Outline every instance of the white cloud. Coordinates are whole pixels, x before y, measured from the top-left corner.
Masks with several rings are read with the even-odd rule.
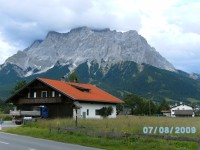
[[[199,30],[200,20],[198,19],[198,15],[200,12],[200,2],[193,1],[187,2],[189,1],[164,1],[169,2],[168,5],[162,1],[159,1],[164,4],[157,3],[158,9],[155,10],[150,7],[149,10],[147,8],[142,14],[142,27],[140,33],[146,38],[149,43],[153,46],[165,57],[179,69],[183,69],[189,72],[200,72],[195,66],[198,66],[200,63],[199,59],[200,55],[200,34]]]
[[[14,52],[15,54],[16,50],[15,46],[12,46],[5,41],[1,36],[1,32],[0,35],[0,63],[1,65],[4,61],[4,60],[13,55]]]

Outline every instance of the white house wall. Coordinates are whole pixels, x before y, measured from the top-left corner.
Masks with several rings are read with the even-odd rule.
[[[103,118],[99,115],[96,115],[96,110],[98,110],[102,108],[103,107],[107,107],[111,106],[113,109],[113,113],[107,117],[110,118],[116,118],[116,105],[114,104],[99,104],[85,103],[81,103],[79,104],[83,107],[82,108],[78,110],[78,117],[81,118],[88,118],[93,119],[91,118],[98,119]],[[75,109],[74,110],[73,115],[75,118],[76,114]],[[89,113],[86,112],[90,111],[89,112]]]
[[[175,117],[174,112],[175,114],[175,110],[192,110],[194,109],[190,106],[182,104],[182,105],[177,106],[172,108],[171,111],[171,116],[174,117]],[[193,116],[194,118],[194,113]]]

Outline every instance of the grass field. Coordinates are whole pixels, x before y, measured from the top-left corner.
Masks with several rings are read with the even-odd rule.
[[[81,134],[64,132],[48,131],[49,127],[70,127],[75,125],[75,121],[72,119],[55,119],[51,120],[39,120],[35,123],[30,124],[16,129],[8,129],[4,131],[14,133],[27,135],[35,137],[43,138],[65,142],[75,143],[90,146],[108,149],[112,150],[113,149],[125,150],[134,149],[138,150],[147,149],[151,150],[156,149],[163,149],[161,150],[170,149],[179,149],[183,150],[187,149],[190,150],[197,149],[198,144],[194,142],[190,142],[170,141],[154,139],[138,139],[133,137],[113,139],[114,138],[93,137]],[[159,117],[137,116],[125,116],[121,117],[117,117],[116,119],[79,119],[77,125],[93,131],[102,132],[112,132],[135,133],[143,133],[143,127],[149,126],[156,127],[196,127],[196,134],[179,134],[175,136],[187,136],[196,137],[200,136],[200,118],[197,117],[193,118],[179,118]],[[175,135],[173,132],[172,135]]]
[[[197,131],[196,134],[186,134],[189,136],[195,136],[200,135],[200,117],[193,117],[195,118],[188,117],[184,118],[160,117],[137,116],[120,116],[115,119],[78,119],[78,126],[86,127],[96,131],[109,132],[123,132],[138,133],[142,133],[143,131],[143,127],[147,126],[158,127],[196,127]],[[37,125],[43,128],[54,127],[63,127],[74,126],[76,122],[72,119],[55,119],[53,120],[42,120],[38,121]]]

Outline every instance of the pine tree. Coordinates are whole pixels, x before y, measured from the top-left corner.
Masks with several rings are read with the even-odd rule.
[[[79,82],[78,77],[78,76],[75,71],[73,72],[70,74],[69,73],[68,80],[70,82]]]
[[[12,88],[11,94],[15,94],[15,93],[27,84],[28,83],[24,80],[22,80],[18,82],[17,83],[13,89]]]

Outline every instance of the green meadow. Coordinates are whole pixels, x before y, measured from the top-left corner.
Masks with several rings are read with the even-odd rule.
[[[117,149],[121,150],[125,150],[134,149],[139,150],[146,149],[151,150],[160,149],[165,150],[169,149],[194,150],[198,149],[198,143],[194,142],[174,141],[172,140],[168,141],[160,139],[148,139],[133,137],[134,136],[119,138],[111,138],[90,136],[79,133],[73,133],[65,131],[49,130],[50,127],[58,128],[75,127],[75,119],[53,119],[51,120],[39,120],[34,123],[28,123],[22,126],[15,129],[5,129],[2,131],[6,132],[19,134],[26,135],[39,138],[43,138],[53,140],[64,142],[74,143],[82,145],[96,147],[111,150]],[[189,137],[200,137],[200,117],[188,118],[182,118],[160,117],[138,116],[119,116],[115,119],[78,119],[78,127],[89,131],[98,132],[113,132],[143,134],[144,127],[153,127],[155,130],[155,127],[160,128],[169,127],[169,128],[173,127],[173,132],[159,133],[159,129],[155,134],[160,135],[178,136]],[[181,128],[179,127],[186,128],[195,127],[196,130],[193,133],[184,131],[184,133],[175,133],[175,127]]]

